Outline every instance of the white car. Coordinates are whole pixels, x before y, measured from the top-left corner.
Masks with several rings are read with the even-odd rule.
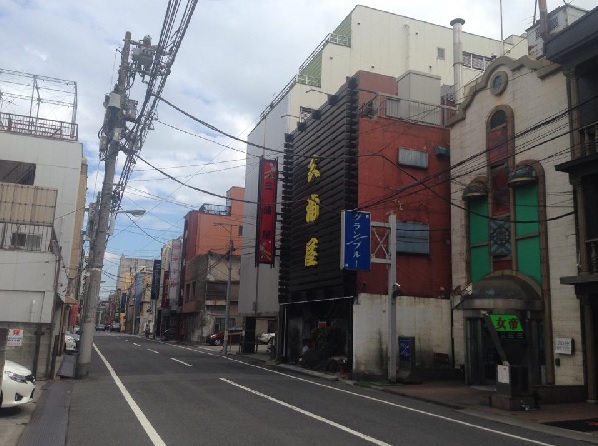
[[[65,333],[64,338],[64,347],[66,352],[76,352],[77,350],[77,342],[74,336],[70,334]]]
[[[7,408],[27,403],[32,401],[35,388],[35,378],[30,370],[10,360],[5,360],[4,370],[0,395],[0,408]]]

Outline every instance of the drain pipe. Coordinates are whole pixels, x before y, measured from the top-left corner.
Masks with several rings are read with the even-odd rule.
[[[462,78],[463,56],[461,37],[462,26],[465,22],[465,20],[461,18],[456,18],[451,21],[450,24],[453,28],[453,59],[454,81],[454,97],[455,105],[459,105],[462,101],[463,97],[463,83]]]

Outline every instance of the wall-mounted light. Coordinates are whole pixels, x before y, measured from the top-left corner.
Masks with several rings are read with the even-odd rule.
[[[488,189],[486,181],[482,179],[475,179],[466,186],[463,192],[462,198],[465,200],[486,196],[488,195]]]
[[[515,187],[520,185],[532,183],[537,181],[537,173],[531,165],[527,164],[524,164],[517,167],[509,173],[508,182],[509,187]]]

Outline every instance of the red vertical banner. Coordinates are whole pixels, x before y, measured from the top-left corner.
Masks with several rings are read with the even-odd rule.
[[[256,264],[274,264],[275,254],[276,205],[277,189],[277,181],[278,173],[276,160],[267,160],[263,158],[260,161],[260,170],[259,179],[257,219],[256,250]]]

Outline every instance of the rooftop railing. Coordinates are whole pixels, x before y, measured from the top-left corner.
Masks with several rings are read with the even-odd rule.
[[[361,108],[361,116],[373,118],[378,117],[383,117],[400,119],[408,121],[444,127],[450,118],[457,113],[457,108],[444,105],[434,104],[404,99],[392,96],[378,94],[369,101],[363,104]]]
[[[61,121],[48,120],[43,118],[5,113],[0,113],[0,132],[5,132],[30,136],[44,138],[68,141],[78,141],[78,125],[73,123]]]

